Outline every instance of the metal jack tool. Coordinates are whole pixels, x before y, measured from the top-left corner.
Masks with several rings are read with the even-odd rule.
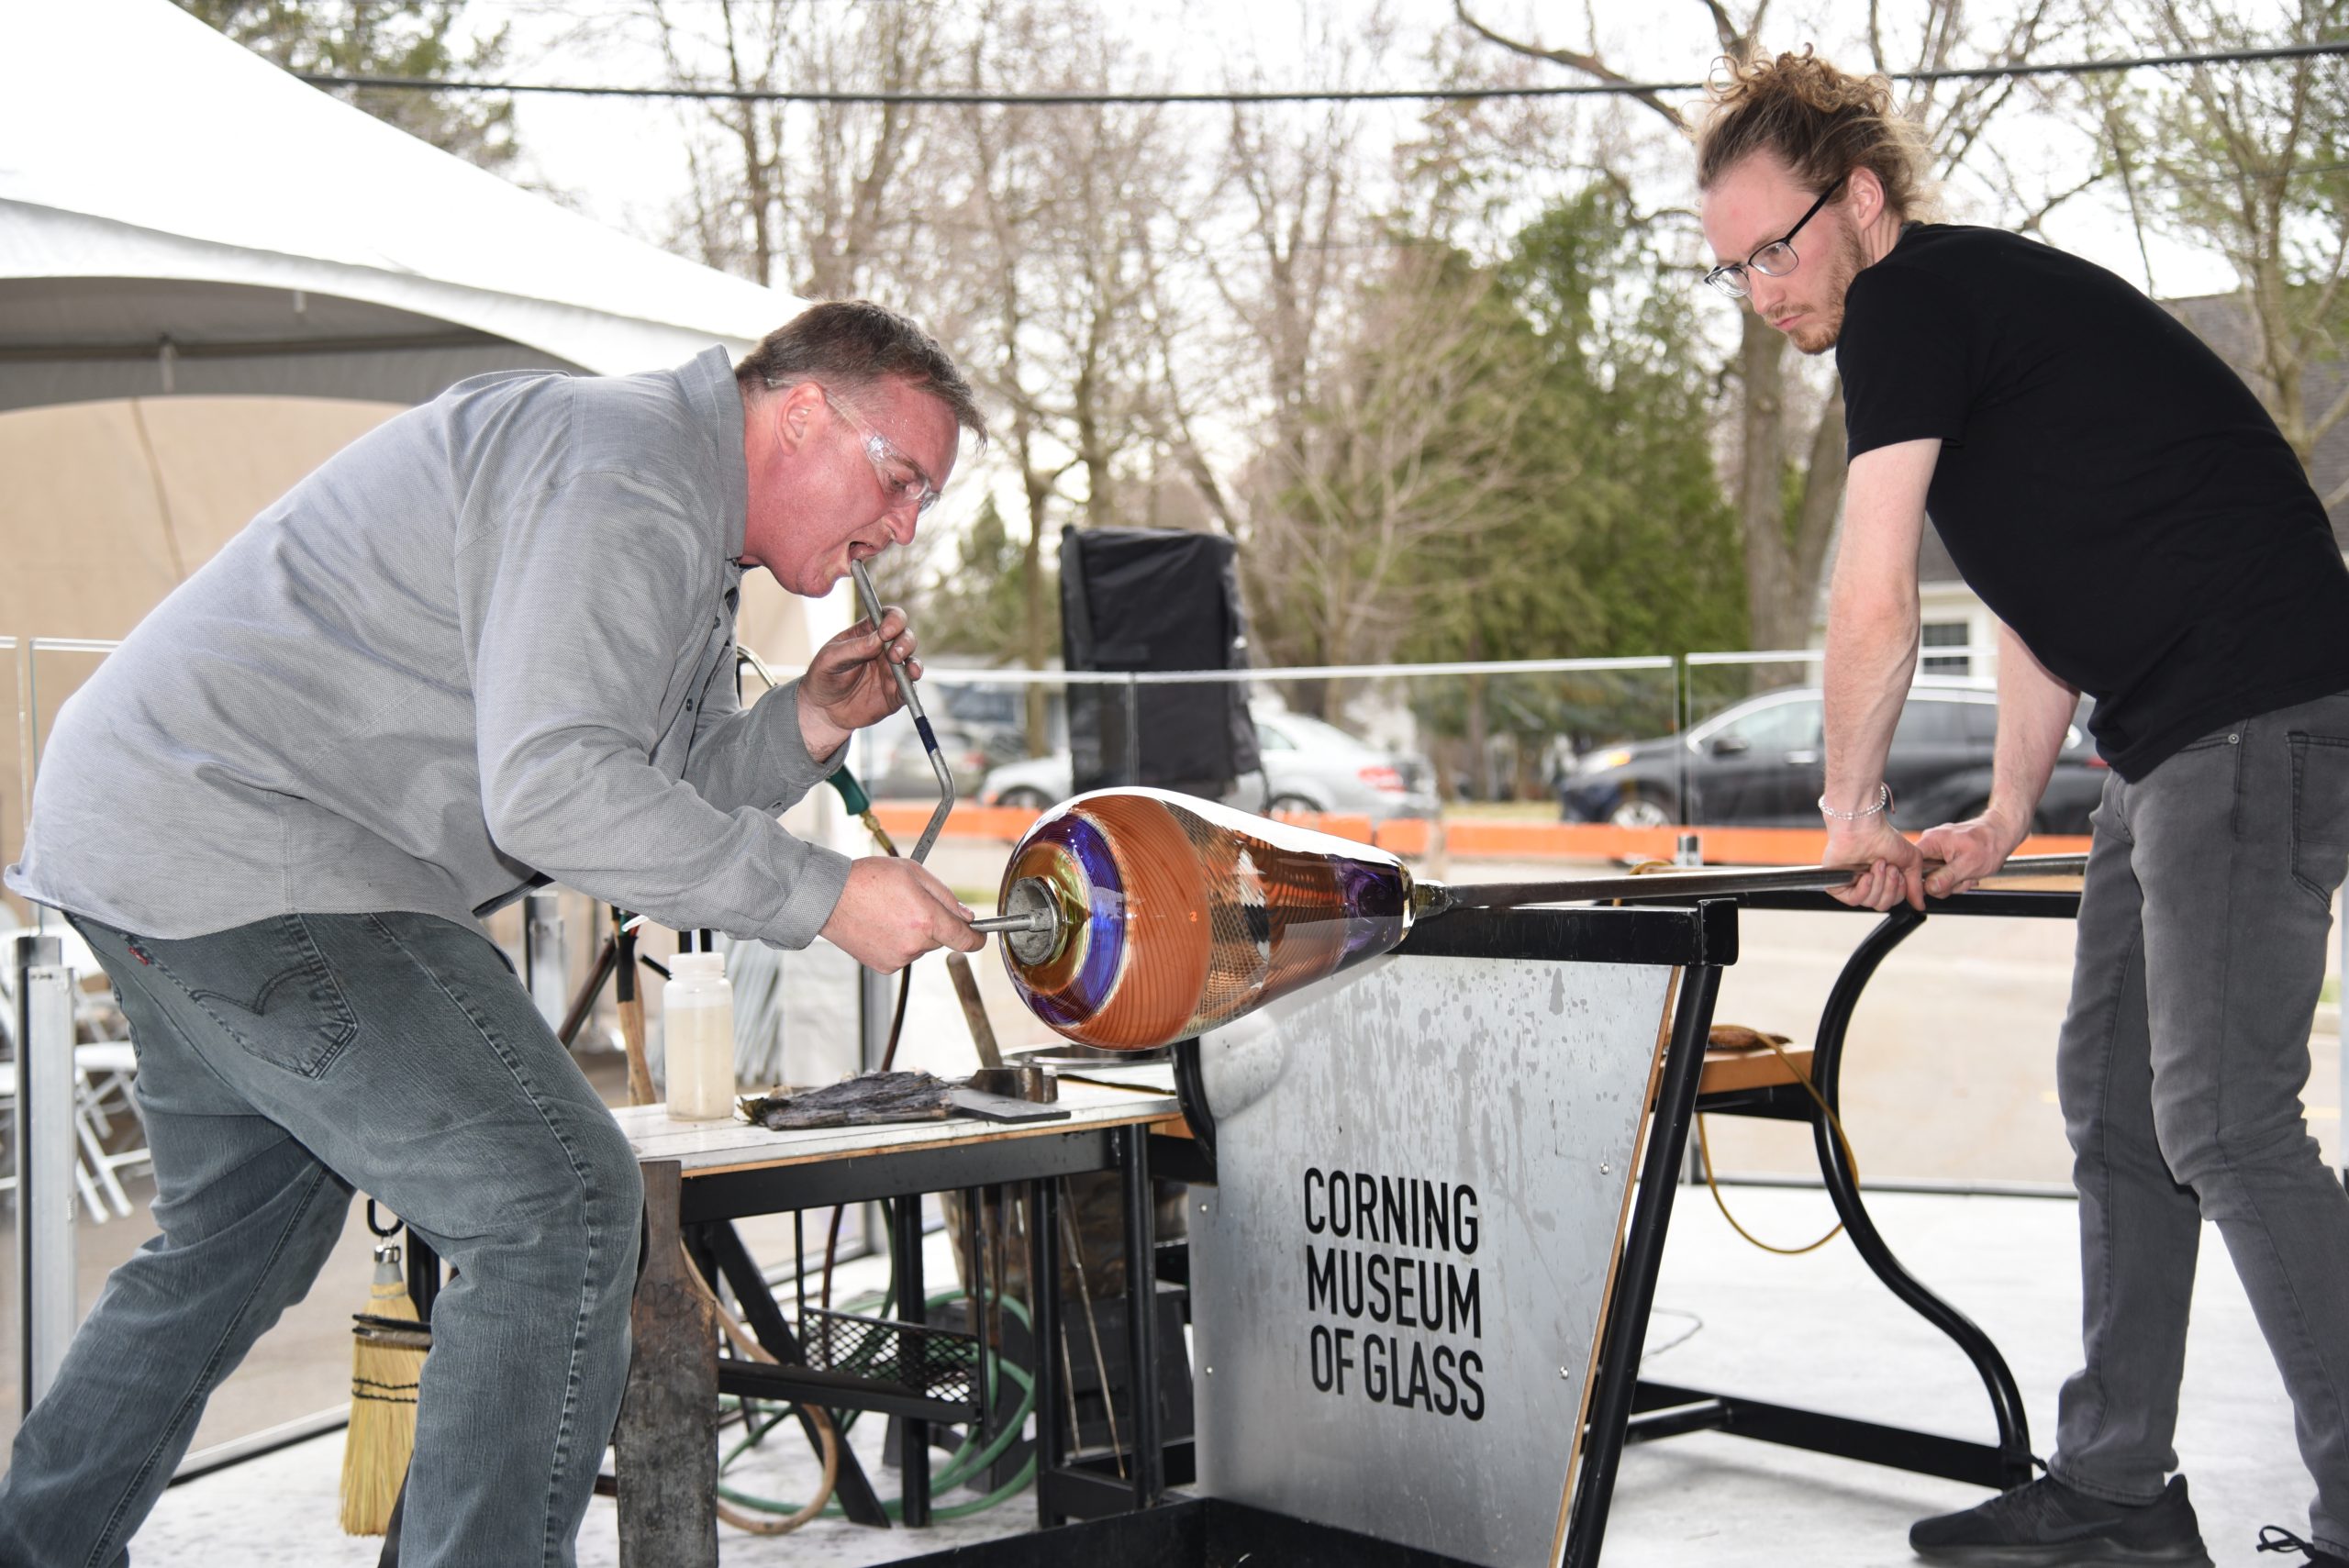
[[[917,728],[941,790],[941,798],[909,856],[915,862],[923,862],[947,820],[957,797],[952,774],[913,684],[903,666],[886,659],[885,645],[883,652]],[[851,571],[877,633],[883,616],[883,607],[863,561],[851,561]]]

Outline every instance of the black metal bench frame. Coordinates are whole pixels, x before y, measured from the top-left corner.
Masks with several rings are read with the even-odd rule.
[[[1811,1127],[1821,1175],[1834,1207],[1861,1258],[1892,1294],[1951,1340],[1980,1375],[1990,1407],[1996,1440],[1983,1443],[1635,1377],[1651,1294],[1642,1292],[1640,1317],[1609,1322],[1607,1372],[1633,1381],[1628,1417],[1619,1436],[1596,1424],[1586,1456],[1565,1563],[1571,1568],[1595,1563],[1621,1445],[1708,1429],[2001,1489],[2025,1484],[2033,1473],[2028,1423],[2015,1377],[1994,1343],[1976,1323],[1908,1273],[1873,1222],[1850,1160],[1820,1101],[1840,1112],[1840,1084],[1850,1026],[1864,991],[1887,956],[1927,921],[1928,915],[1901,906],[1882,916],[1845,962],[1826,1000],[1813,1044],[1811,1076],[1820,1102],[1794,1083],[1705,1095],[1697,1087],[1701,1061],[1684,1061],[1676,1036],[1658,1106],[1624,1266],[1653,1277],[1690,1128],[1698,1113],[1751,1116],[1804,1122]],[[2074,919],[2080,901],[2076,891],[1978,891],[1928,903],[1931,915]],[[1862,914],[1820,894],[1750,894],[1738,900],[1742,907]]]

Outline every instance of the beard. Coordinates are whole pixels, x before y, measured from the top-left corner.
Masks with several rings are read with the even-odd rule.
[[[1868,262],[1859,236],[1848,230],[1839,230],[1837,244],[1822,261],[1825,264],[1821,304],[1810,313],[1810,319],[1788,330],[1787,339],[1800,353],[1815,357],[1836,347],[1844,320],[1844,303],[1850,284]]]

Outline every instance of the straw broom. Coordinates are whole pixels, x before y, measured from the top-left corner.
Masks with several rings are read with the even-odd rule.
[[[351,1535],[382,1535],[385,1530],[409,1462],[414,1442],[417,1393],[422,1364],[430,1342],[429,1330],[418,1320],[402,1276],[400,1247],[388,1242],[375,1248],[376,1267],[367,1313],[354,1315],[354,1353],[351,1412],[341,1480],[341,1527]]]

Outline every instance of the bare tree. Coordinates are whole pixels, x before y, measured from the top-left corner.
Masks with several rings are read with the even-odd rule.
[[[2136,221],[2220,249],[2237,273],[2241,346],[2224,343],[2306,468],[2312,469],[2317,446],[2349,413],[2349,378],[2310,377],[2311,370],[2338,361],[2349,318],[2342,286],[2349,263],[2349,177],[2341,160],[2349,134],[2349,96],[2336,61],[2306,59],[2200,67],[2132,93],[2111,78],[2089,83],[2088,113],[2123,183]],[[2143,0],[2134,14],[2148,40],[2165,50],[2212,51],[2338,39],[2349,18],[2349,0],[2296,0],[2281,32],[2254,33],[2232,6],[2206,0]],[[2321,497],[2328,508],[2349,498],[2349,481]]]
[[[176,4],[219,32],[290,72],[425,78],[495,77],[509,67],[510,24],[486,31],[466,26],[466,0],[374,0],[371,5],[328,0],[175,0]],[[505,171],[516,158],[512,99],[505,95],[450,95],[362,87],[330,89],[333,95],[434,146],[492,171]]]
[[[1250,533],[1249,487],[1225,482],[1208,455],[1204,426],[1267,424],[1278,472],[1297,473],[1306,462],[1307,429],[1343,300],[1379,250],[1359,244],[1373,229],[1379,201],[1369,188],[1375,170],[1357,150],[1363,124],[1354,106],[1337,103],[1306,106],[1235,104],[1230,108],[1213,186],[1204,198],[1205,214],[1180,256],[1161,249],[1151,282],[1161,392],[1157,408],[1168,453],[1224,530],[1244,539]],[[1382,6],[1364,17],[1321,17],[1303,50],[1330,86],[1353,85],[1372,74],[1392,42],[1392,29]],[[1176,339],[1186,314],[1173,306],[1181,290],[1203,284],[1220,316],[1186,344]],[[1271,86],[1262,60],[1242,56],[1227,67],[1226,85],[1237,91]]]
[[[1736,352],[1721,373],[1738,391],[1738,417],[1731,477],[1743,550],[1752,641],[1758,648],[1800,647],[1807,642],[1846,477],[1841,388],[1810,397],[1790,368],[1786,339],[1751,312],[1742,312]],[[2021,60],[2061,31],[2059,0],[2022,0],[2011,15],[1993,26],[1971,26],[1962,0],[1929,0],[1906,42],[1887,33],[1880,6],[1870,4],[1865,28],[1869,63],[1875,71],[1927,70],[1977,59],[1997,62]],[[2013,82],[1994,80],[1923,85],[1903,106],[1938,151],[1938,172],[1943,180],[1970,161],[1996,163],[1984,136],[1993,120],[2017,98]],[[1476,18],[1465,0],[1453,0],[1461,25],[1493,45],[1617,85],[1637,84],[1593,46],[1562,46],[1510,36]],[[1762,53],[1770,0],[1736,10],[1725,0],[1702,0],[1722,56],[1742,61]],[[1681,108],[1653,92],[1626,95],[1680,137],[1693,139],[1695,128]],[[2016,183],[2001,163],[1984,178],[1994,190]],[[2061,195],[2026,212],[2025,227],[2035,227]]]
[[[1146,106],[1041,106],[1011,104],[958,109],[954,161],[943,171],[956,195],[941,213],[941,240],[956,261],[949,312],[972,372],[1009,412],[1006,453],[1017,472],[1025,515],[1026,662],[1041,668],[1049,653],[1052,611],[1043,599],[1045,544],[1063,517],[1094,527],[1121,520],[1124,493],[1137,473],[1156,466],[1155,374],[1171,303],[1155,290],[1157,256],[1184,220],[1177,207],[1186,161],[1159,109]],[[1104,30],[1093,7],[1069,0],[1005,0],[978,15],[958,65],[961,83],[976,91],[1014,83],[1030,89],[1127,87],[1144,81],[1143,66]],[[1044,718],[1040,690],[1030,698],[1030,740],[1041,746]]]
[[[1026,284],[1027,237],[1037,214],[1050,200],[1048,179],[1033,151],[1038,127],[1019,109],[998,115],[972,110],[963,128],[972,172],[958,227],[964,261],[988,298],[972,311],[967,326],[972,336],[992,347],[974,361],[974,371],[997,395],[1010,390],[1008,455],[1016,471],[1027,525],[1023,544],[1023,655],[1029,669],[1045,667],[1050,639],[1042,567],[1049,509],[1058,478],[1067,465],[1046,455],[1046,428],[1033,400],[1023,395],[1030,381],[1028,322],[1032,310]],[[1030,688],[1026,717],[1029,748],[1041,755],[1048,744],[1044,694]],[[974,52],[968,70],[977,80],[982,66]]]
[[[1276,439],[1263,449],[1252,482],[1263,498],[1252,509],[1242,566],[1255,601],[1278,605],[1278,614],[1259,619],[1254,637],[1275,662],[1352,663],[1387,658],[1405,635],[1418,598],[1433,586],[1418,565],[1434,540],[1462,541],[1499,525],[1528,501],[1516,420],[1530,405],[1536,366],[1494,328],[1492,277],[1449,250],[1407,246],[1393,252],[1386,270],[1342,300],[1351,327],[1298,421],[1297,445]]]
[[[919,111],[902,105],[791,105],[737,99],[707,101],[696,112],[700,128],[686,147],[691,172],[682,235],[708,263],[814,298],[903,295],[920,260],[921,206],[908,192],[908,177],[928,150]],[[943,6],[930,0],[839,8],[780,0],[723,0],[681,7],[674,0],[645,0],[669,75],[678,84],[747,92],[811,89],[901,91],[933,83],[952,50]]]

